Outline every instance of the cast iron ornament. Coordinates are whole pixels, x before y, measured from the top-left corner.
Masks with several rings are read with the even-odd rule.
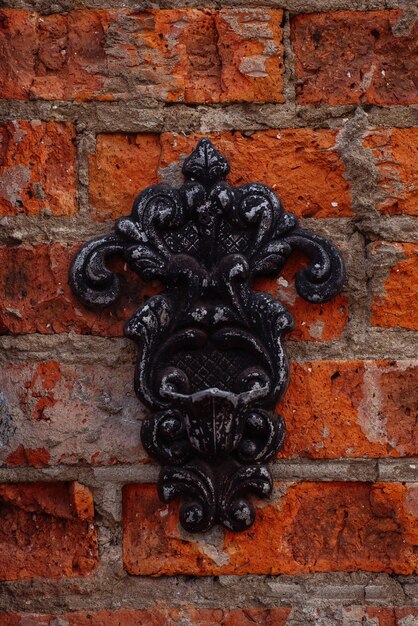
[[[282,447],[285,436],[285,420],[274,412],[275,405],[287,387],[289,374],[282,336],[293,328],[293,318],[282,303],[267,294],[253,291],[250,286],[255,277],[280,272],[292,251],[301,250],[311,262],[296,275],[296,290],[306,301],[322,304],[340,291],[344,277],[343,262],[337,249],[326,239],[299,228],[297,218],[284,210],[278,196],[264,184],[252,183],[233,189],[224,180],[229,171],[229,164],[207,139],[201,139],[193,153],[184,161],[183,170],[186,181],[179,189],[162,184],[146,188],[135,200],[131,215],[117,220],[113,234],[92,240],[79,251],[71,266],[70,285],[84,305],[104,307],[114,302],[119,294],[119,278],[106,267],[108,256],[119,255],[145,279],[159,279],[165,286],[164,292],[149,299],[125,325],[125,334],[138,343],[139,349],[134,382],[135,392],[151,411],[142,424],[141,438],[146,451],[162,464],[158,485],[159,498],[165,503],[181,496],[180,522],[187,531],[205,532],[217,522],[234,531],[248,530],[256,517],[250,494],[266,499],[272,491],[272,478],[264,464]]]

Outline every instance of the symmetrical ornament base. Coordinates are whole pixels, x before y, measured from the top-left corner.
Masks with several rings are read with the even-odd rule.
[[[219,523],[234,531],[246,530],[256,519],[251,496],[268,497],[272,489],[271,475],[264,464],[283,446],[285,435],[284,419],[273,411],[288,384],[288,365],[282,338],[293,326],[292,316],[281,303],[269,295],[251,290],[252,280],[257,276],[279,273],[293,250],[300,250],[309,258],[309,264],[296,275],[296,289],[303,298],[312,303],[324,303],[340,291],[345,276],[340,253],[328,240],[299,228],[296,216],[285,212],[278,197],[266,186],[254,182],[234,189],[224,182],[230,166],[207,139],[202,139],[182,167],[186,182],[179,190],[162,184],[148,188],[135,199],[131,215],[116,222],[114,234],[96,239],[85,245],[75,258],[71,269],[70,285],[86,306],[105,306],[115,301],[119,293],[119,279],[106,266],[107,257],[118,254],[146,279],[160,279],[166,289],[138,309],[125,326],[125,334],[137,342],[139,347],[134,386],[139,398],[150,408],[150,416],[143,422],[141,436],[146,451],[163,465],[158,485],[159,496],[165,503],[181,496],[180,520],[185,530],[202,532]]]

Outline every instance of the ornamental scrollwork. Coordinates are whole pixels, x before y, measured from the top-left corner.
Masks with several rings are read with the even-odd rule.
[[[285,420],[273,410],[288,386],[289,370],[282,338],[293,328],[293,317],[282,303],[269,295],[251,290],[255,277],[280,273],[292,251],[300,250],[309,258],[309,264],[296,274],[296,288],[301,297],[312,303],[323,303],[339,292],[343,284],[344,268],[340,253],[329,241],[299,227],[297,218],[284,210],[279,198],[266,185],[251,183],[235,188],[225,182],[230,165],[207,139],[202,139],[183,165],[184,183],[179,189],[162,184],[146,188],[135,200],[130,216],[117,220],[113,234],[92,240],[79,251],[71,266],[70,283],[73,291],[86,306],[106,307],[118,298],[120,287],[118,276],[107,267],[107,258],[117,254],[145,279],[159,279],[165,290],[140,306],[125,326],[125,334],[139,344],[134,382],[135,392],[149,409],[149,416],[143,421],[141,435],[145,450],[162,465],[158,486],[159,497],[165,502],[181,497],[180,522],[186,530],[204,532],[219,522],[232,531],[246,530],[256,519],[252,497],[267,498],[272,491],[272,478],[265,464],[282,447],[285,436]]]

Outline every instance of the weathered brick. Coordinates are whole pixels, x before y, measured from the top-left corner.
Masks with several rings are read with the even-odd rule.
[[[2,26],[0,33],[0,88],[5,97],[17,99],[39,98],[48,100],[59,99],[108,99],[104,87],[108,70],[105,49],[105,35],[109,28],[111,19],[108,11],[76,11],[65,14],[55,14],[43,16],[33,12],[18,10],[3,10],[0,14]]]
[[[129,485],[124,488],[124,561],[126,570],[133,575],[163,575],[186,574],[194,575],[241,574],[297,574],[314,572],[366,570],[364,571],[412,574],[417,568],[416,550],[418,543],[416,499],[418,495],[416,485],[404,485],[400,483],[302,483],[298,484],[277,484],[273,502],[260,505],[257,512],[257,520],[250,530],[237,534],[227,531],[213,536],[209,547],[207,540],[189,535],[179,528],[177,504],[166,506],[160,502],[154,485]]]
[[[97,335],[121,336],[123,332],[123,323],[137,307],[141,296],[140,280],[135,273],[124,271],[123,264],[118,262],[114,267],[121,269],[121,298],[117,303],[101,311],[87,309],[81,305],[68,286],[68,274],[71,260],[80,246],[55,243],[51,245],[27,245],[0,248],[0,292],[4,295],[0,304],[0,330],[1,334],[42,333],[48,334],[72,331]]]
[[[401,11],[380,11],[358,12],[339,11],[339,12],[298,15],[292,20],[291,29],[295,58],[297,85],[296,84],[297,102],[307,104],[328,104],[335,105],[360,102],[382,105],[406,105],[418,102],[418,92],[415,75],[417,54],[417,40],[418,26],[416,22],[409,35],[399,36],[393,33],[393,29],[401,15]]]
[[[161,152],[161,147],[158,135],[145,133],[135,134],[115,134],[101,134],[97,136],[95,152],[89,155],[89,188],[90,201],[95,211],[95,216],[99,219],[113,219],[130,213],[134,198],[145,188],[158,182],[158,168]]]
[[[19,99],[25,99],[29,97],[30,90],[34,75],[34,59],[38,45],[36,31],[37,15],[31,12],[16,10],[1,10],[0,15],[0,92],[2,98]]]
[[[375,242],[369,246],[368,253],[371,266],[370,272],[372,277],[371,285],[374,296],[371,307],[371,323],[375,326],[386,328],[399,327],[414,330],[418,330],[418,276],[417,263],[418,245],[410,243],[395,243]]]
[[[418,621],[418,608],[414,607],[361,607],[358,606],[354,607],[346,607],[342,608],[342,626],[357,626],[361,624],[377,626],[414,626]]]
[[[123,324],[144,299],[158,292],[160,288],[156,281],[145,283],[121,261],[115,261],[113,267],[119,274],[121,281],[121,297],[115,304],[102,310],[90,310],[83,306],[73,294],[68,285],[68,273],[71,261],[79,246],[55,243],[50,245],[0,247],[0,290],[4,294],[0,306],[0,334],[44,333],[49,334],[73,331],[78,333],[105,336],[123,336]],[[295,272],[305,263],[301,256],[294,256],[287,265],[281,277],[277,279],[259,279],[254,286],[257,290],[269,292],[283,302],[295,316],[296,326],[291,338],[298,340],[327,341],[341,337],[348,319],[348,297],[344,294],[339,295],[332,301],[322,305],[310,305],[297,295],[294,285]]]
[[[101,364],[68,364],[56,361],[32,362],[23,364],[8,364],[0,368],[1,409],[3,418],[0,422],[0,461],[9,466],[28,465],[38,467],[46,465],[69,464],[95,464],[134,463],[145,459],[145,454],[140,442],[140,420],[143,416],[143,409],[135,395],[133,388],[134,364],[118,365],[116,378],[114,367]]]
[[[0,421],[0,461],[9,466],[28,465],[38,467],[46,465],[90,463],[102,465],[143,462],[147,458],[140,442],[140,421],[143,417],[143,409],[132,388],[134,369],[133,364],[119,365],[116,379],[113,366],[82,364],[73,365],[54,361],[4,365],[0,371],[1,404],[2,414],[9,417]],[[415,391],[418,381],[418,365],[408,362],[321,361],[317,362],[292,363],[289,388],[276,410],[286,418],[287,436],[280,457],[340,458],[413,456],[418,454],[417,432],[415,426]]]
[[[75,138],[74,127],[68,123],[17,120],[0,125],[0,215],[15,215],[23,212],[31,216],[49,212],[56,216],[69,216],[75,214],[77,209]]]
[[[375,129],[366,134],[364,142],[365,147],[371,148],[381,176],[380,185],[382,198],[378,201],[378,209],[383,213],[389,215],[418,215],[418,174],[416,166],[418,159],[418,128],[388,129]]]
[[[231,170],[228,181],[233,185],[240,185],[254,181],[266,184],[273,188],[280,197],[286,210],[290,211],[301,217],[342,217],[351,216],[349,186],[344,177],[344,166],[336,149],[336,132],[324,129],[313,130],[307,129],[281,129],[255,132],[247,136],[239,132],[214,133],[207,135],[215,145],[230,160]],[[164,168],[179,164],[194,147],[201,135],[193,134],[187,135],[166,133],[161,136],[162,148],[160,171],[164,172]]]
[[[21,10],[3,10],[0,14],[2,26],[0,33],[0,90],[7,98],[23,99],[104,100],[134,97],[151,98],[168,101],[203,102],[250,101],[283,102],[283,55],[281,21],[283,13],[279,10],[257,9],[229,9],[217,11],[191,9],[134,11],[116,10],[79,10],[61,14],[43,15]]]
[[[0,560],[0,580],[13,580],[43,577],[52,578],[60,578],[66,576],[86,576],[95,568],[97,561],[97,547],[96,534],[93,522],[93,511],[92,494],[84,487],[75,487],[67,483],[43,484],[21,484],[0,484],[0,546],[2,558]],[[81,510],[77,504],[75,493],[82,489],[86,505]]]
[[[336,132],[331,130],[284,129],[278,130],[259,131],[247,136],[239,132],[212,133],[207,135],[231,162],[231,173],[228,179],[232,185],[240,185],[253,181],[261,182],[270,186],[279,194],[286,210],[294,212],[301,217],[342,217],[351,216],[349,186],[344,177],[344,166],[336,149]],[[174,184],[181,183],[181,163],[194,147],[200,135],[195,134],[187,135],[164,133],[160,136],[145,134],[114,134],[98,135],[95,153],[90,155],[90,200],[98,219],[113,218],[129,213],[135,196],[145,187],[162,179]]]
[[[287,434],[280,457],[305,456],[313,458],[412,456],[418,455],[418,433],[416,427],[416,390],[418,386],[418,363],[386,361],[319,361],[315,362],[291,363],[290,386],[276,410],[286,418]]]
[[[193,626],[213,626],[217,624],[224,626],[253,626],[258,624],[265,626],[285,626],[287,618],[290,612],[290,608],[281,608],[263,609],[257,608],[235,609],[198,609],[192,608],[170,609],[157,608],[159,609],[141,610],[95,611],[62,614],[58,616],[33,614],[18,614],[12,613],[0,614],[0,626],[23,626],[25,618],[29,626],[62,626],[54,621],[60,618],[65,626],[174,626],[182,624],[193,624]]]
[[[228,9],[219,11],[216,17],[216,44],[219,48],[219,54],[222,70],[220,76],[220,101],[271,102],[283,102],[284,98],[282,94],[284,65],[283,60],[282,32],[281,28],[282,10],[257,9]]]
[[[305,616],[316,618],[318,625],[322,620],[330,625],[330,608],[320,607],[308,607],[292,609],[284,607],[268,609],[253,608],[235,609],[200,609],[184,607],[180,609],[161,608],[146,610],[93,611],[61,614],[57,615],[26,613],[0,613],[0,626],[144,626],[179,626],[185,624],[196,626],[252,626],[256,624],[265,626],[308,625]],[[418,609],[414,607],[377,607],[359,606],[341,607],[333,606],[332,614],[341,626],[415,626],[418,615]],[[309,620],[309,624],[316,623]]]

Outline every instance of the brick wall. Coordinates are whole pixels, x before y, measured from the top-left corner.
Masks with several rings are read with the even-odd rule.
[[[275,626],[415,626],[418,622],[417,370],[417,331],[418,91],[416,80],[418,23],[414,0],[228,0],[164,0],[137,2],[130,0],[3,0],[0,12],[0,347],[0,626],[270,625]],[[285,446],[272,465],[275,487],[270,503],[260,503],[255,526],[238,536],[218,528],[205,536],[189,535],[178,526],[176,506],[161,505],[154,490],[158,468],[148,460],[140,444],[140,420],[144,412],[133,392],[134,345],[123,338],[123,322],[138,304],[159,288],[125,272],[121,301],[101,313],[88,311],[74,298],[67,284],[69,262],[81,243],[111,229],[114,218],[128,213],[137,191],[158,181],[179,182],[181,161],[201,135],[207,135],[231,160],[231,184],[259,181],[270,185],[308,228],[330,237],[342,250],[349,274],[343,293],[325,305],[307,305],[294,291],[294,276],[304,259],[294,256],[280,280],[259,280],[256,287],[284,301],[296,318],[296,327],[287,344],[292,363],[290,388],[279,406],[289,428]]]

